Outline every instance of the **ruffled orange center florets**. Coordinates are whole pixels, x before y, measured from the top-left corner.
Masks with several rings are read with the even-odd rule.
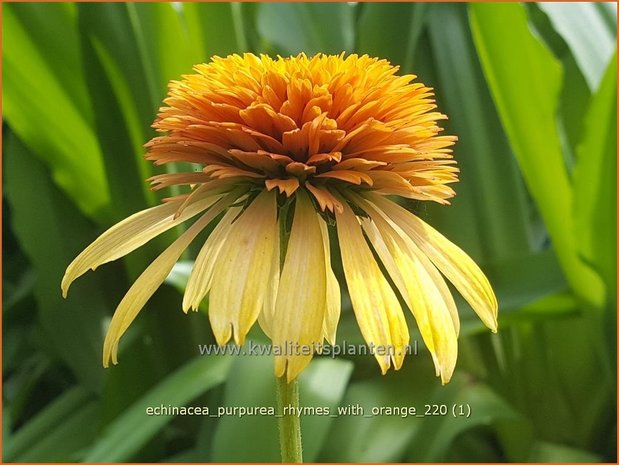
[[[170,162],[191,162],[201,165],[201,172],[158,175],[151,179],[155,189],[177,184],[198,184],[208,188],[249,182],[291,196],[301,185],[311,192],[322,210],[341,211],[341,205],[333,194],[343,188],[366,190],[443,203],[454,194],[448,183],[457,181],[457,169],[450,153],[455,136],[437,136],[441,130],[436,123],[445,115],[432,111],[435,107],[431,89],[413,81],[414,75],[396,76],[398,69],[387,62],[366,56],[304,56],[273,59],[265,55],[246,54],[213,59],[210,63],[195,66],[196,73],[170,83],[170,93],[153,127],[168,134],[150,141],[148,157],[158,164]]]

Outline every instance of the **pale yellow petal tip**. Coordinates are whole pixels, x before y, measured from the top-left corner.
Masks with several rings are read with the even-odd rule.
[[[451,379],[451,375],[449,376],[444,376],[442,373],[441,375],[441,385],[443,385],[443,386],[449,383]]]
[[[275,359],[274,369],[274,373],[276,378],[285,378],[288,385],[297,378],[300,373],[305,367],[308,364],[306,363],[302,365],[292,363],[287,357],[283,356],[276,356]]]
[[[110,348],[110,343],[107,339],[104,343],[102,364],[104,368],[109,368],[111,360],[113,365],[118,365],[118,341],[113,342]]]
[[[275,359],[274,368],[274,374],[276,378],[281,378],[286,375],[286,369],[287,361],[285,357],[279,356],[275,356],[274,359]]]
[[[187,315],[190,309],[195,311],[196,309],[192,302],[188,301],[190,300],[186,298],[186,294],[185,293],[185,298],[183,299],[182,306],[182,311]]]
[[[405,352],[403,350],[399,350],[397,354],[395,354],[392,358],[394,368],[396,371],[400,370],[403,365],[404,360],[405,356]]]
[[[75,278],[70,278],[68,272],[66,272],[61,282],[61,285],[62,297],[66,299],[70,286]]]
[[[383,356],[375,355],[376,360],[378,361],[381,372],[382,375],[386,375],[386,374],[391,366],[390,359],[391,358],[387,355],[388,356]]]
[[[496,334],[498,331],[498,321],[496,317],[494,318],[486,322],[485,321],[486,326],[490,329],[493,334]]]
[[[293,370],[289,368],[286,373],[287,384],[288,383],[289,385],[292,381],[296,379],[299,374],[299,371],[295,370],[293,372]]]

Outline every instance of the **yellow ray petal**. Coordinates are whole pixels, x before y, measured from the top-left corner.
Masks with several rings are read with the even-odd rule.
[[[422,266],[438,291],[451,317],[456,335],[459,336],[460,326],[460,320],[456,305],[453,296],[444,279],[434,265],[405,232],[395,223],[373,204],[357,194],[350,194],[351,199],[367,212],[375,222],[382,224],[384,222],[388,223],[380,228],[381,235],[386,228],[388,234],[389,233],[396,236],[396,240],[406,254],[415,256],[414,260],[418,260],[419,265]],[[406,287],[405,280],[396,283],[396,277],[392,277],[398,288],[403,294],[406,292],[402,290]],[[367,226],[363,224],[365,231]],[[384,244],[384,241],[379,241]]]
[[[434,267],[413,242],[385,220],[369,202],[362,202],[360,206],[370,215],[372,221],[364,220],[363,225],[365,231],[386,268],[414,315],[422,337],[433,357],[438,374],[440,374],[443,384],[448,382],[453,372],[457,357],[457,334],[452,315],[456,308],[451,295],[446,299],[433,277],[427,270]],[[448,308],[454,306],[453,311]]]
[[[297,193],[294,217],[281,276],[272,323],[272,337],[274,346],[282,349],[283,353],[275,356],[275,375],[279,377],[286,375],[289,382],[297,376],[311,360],[314,351],[321,339],[323,322],[325,317],[325,304],[327,300],[327,281],[324,246],[319,218],[314,209],[308,195],[303,189]]]
[[[338,237],[345,275],[354,311],[362,334],[367,343],[393,352],[393,357],[375,351],[375,356],[384,374],[389,368],[392,357],[396,370],[401,365],[401,355],[409,341],[409,334],[401,307],[394,292],[380,270],[364,237],[357,219],[353,212],[346,202],[341,200],[343,208],[342,213],[336,212],[336,218]]]
[[[497,329],[497,320],[498,304],[494,293],[486,277],[474,261],[463,251],[422,220],[393,202],[379,195],[367,194],[366,198],[370,200],[407,234],[420,248],[434,264],[452,283],[482,320],[494,333]]]
[[[327,224],[322,218],[318,218],[321,230],[324,250],[327,275],[327,284],[326,305],[325,316],[323,326],[323,336],[330,344],[334,345],[336,340],[336,333],[341,311],[341,296],[339,283],[332,269],[331,262],[329,236]]]
[[[195,260],[191,274],[186,287],[183,299],[183,310],[186,314],[189,309],[197,310],[201,302],[209,290],[212,283],[213,273],[214,267],[221,248],[227,237],[233,221],[241,210],[240,207],[229,209],[204,244]]]
[[[174,216],[182,202],[171,202],[138,212],[113,226],[105,232],[75,258],[66,271],[61,284],[63,296],[66,297],[70,284],[89,269],[95,270],[100,265],[117,259],[126,255],[160,234],[192,217],[208,208],[219,199],[221,195],[213,195],[206,198],[202,198],[187,206],[181,215],[176,218]]]
[[[280,235],[279,228],[276,229],[276,238],[274,244],[274,249],[268,281],[268,289],[265,298],[263,308],[259,315],[258,320],[260,326],[266,335],[271,338],[272,336],[272,323],[275,310],[275,306],[280,279]]]
[[[104,341],[103,356],[103,366],[108,367],[110,358],[115,365],[117,362],[117,353],[119,340],[148,300],[162,283],[181,255],[191,242],[219,213],[235,200],[234,196],[229,194],[210,209],[188,229],[170,246],[158,257],[152,262],[133,284],[118,306],[114,314]]]
[[[234,332],[234,339],[238,346],[242,344],[247,333],[257,318],[262,308],[267,290],[265,279],[270,271],[277,227],[276,206],[276,193],[265,191],[258,195],[233,224],[218,256],[214,271],[209,304],[209,317],[214,334],[218,343],[222,345],[228,341]]]

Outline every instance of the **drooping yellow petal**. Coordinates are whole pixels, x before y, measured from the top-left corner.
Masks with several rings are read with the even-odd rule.
[[[327,278],[323,239],[319,219],[306,192],[301,189],[297,194],[293,222],[278,290],[273,319],[271,324],[273,345],[281,349],[281,355],[275,354],[275,375],[279,377],[286,375],[289,382],[297,376],[310,361],[316,348],[321,341],[327,296]]]
[[[381,210],[411,238],[434,264],[452,283],[482,320],[493,332],[497,332],[497,318],[498,304],[494,293],[486,277],[474,261],[463,251],[433,228],[411,213],[395,203],[379,195],[373,194],[368,194],[365,196]]]
[[[271,338],[272,336],[272,326],[273,316],[275,312],[275,306],[280,279],[280,235],[279,228],[276,229],[276,238],[274,242],[274,250],[268,280],[268,289],[265,298],[263,308],[259,315],[258,320],[260,326],[266,335]]]
[[[334,345],[336,340],[337,326],[339,321],[341,310],[341,296],[339,283],[332,269],[331,262],[330,246],[328,228],[326,223],[322,218],[318,218],[321,230],[325,257],[325,261],[327,276],[327,284],[326,305],[325,316],[323,326],[323,336],[330,344]]]
[[[417,322],[421,335],[433,358],[438,374],[440,374],[443,384],[448,382],[453,372],[457,357],[457,335],[449,305],[455,306],[450,294],[447,301],[432,276],[427,270],[433,266],[413,242],[385,220],[371,204],[364,201],[361,205],[373,221],[364,220],[363,225],[365,231],[386,268],[412,312]]]
[[[338,237],[345,276],[354,311],[363,336],[367,343],[381,350],[374,353],[384,375],[389,368],[392,359],[396,369],[400,368],[405,348],[409,341],[409,334],[402,310],[397,297],[379,268],[365,239],[358,221],[351,208],[342,200],[343,209],[341,213],[336,212],[336,218]]]
[[[258,195],[233,224],[218,256],[214,271],[209,303],[209,319],[218,344],[223,345],[228,341],[234,332],[234,339],[238,346],[242,344],[247,333],[257,318],[263,306],[267,288],[265,278],[270,271],[277,227],[276,204],[276,193],[265,191]]]
[[[146,268],[134,283],[121,301],[114,314],[104,341],[103,358],[103,366],[108,367],[110,358],[115,365],[117,361],[117,353],[119,340],[148,300],[164,281],[183,252],[197,235],[220,213],[234,201],[234,196],[229,195],[212,207],[188,229],[170,246]]]
[[[195,260],[191,274],[187,284],[183,299],[183,311],[187,313],[189,309],[197,310],[201,302],[209,290],[212,283],[213,272],[217,258],[230,230],[233,221],[240,212],[241,208],[231,208],[226,213],[206,241]]]
[[[395,234],[398,242],[403,248],[406,254],[411,254],[418,258],[419,263],[432,280],[443,300],[451,317],[456,334],[459,335],[460,327],[460,320],[457,308],[452,294],[443,277],[434,265],[405,232],[395,223],[373,204],[366,199],[358,195],[350,193],[350,198],[363,209],[378,223],[388,223],[381,230],[386,228],[391,234]],[[396,281],[396,286],[404,293],[402,289],[407,286],[401,281],[399,285]],[[397,278],[393,277],[394,283]]]
[[[160,234],[200,213],[215,203],[222,196],[218,194],[198,199],[186,207],[182,214],[175,218],[175,213],[182,202],[170,202],[138,212],[113,226],[100,236],[74,259],[65,272],[61,285],[63,297],[66,297],[70,284],[76,279],[90,269],[94,270],[102,264],[113,261],[126,255]]]

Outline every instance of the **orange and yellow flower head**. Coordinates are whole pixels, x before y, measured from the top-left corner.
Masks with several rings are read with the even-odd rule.
[[[256,320],[275,346],[304,348],[308,350],[281,350],[275,357],[275,374],[292,380],[305,368],[322,342],[335,343],[340,310],[340,285],[331,267],[330,228],[337,236],[346,285],[361,332],[367,343],[386,350],[374,352],[382,372],[401,367],[410,337],[400,301],[412,312],[443,383],[449,381],[456,363],[459,316],[445,276],[457,289],[489,328],[496,332],[497,301],[485,275],[463,251],[394,200],[393,196],[448,204],[458,171],[450,149],[457,138],[442,134],[438,122],[446,117],[435,110],[432,91],[409,75],[397,76],[398,69],[384,60],[354,55],[277,58],[249,54],[213,58],[210,63],[195,66],[195,73],[172,82],[154,127],[163,134],[147,143],[147,158],[158,164],[185,162],[195,170],[158,175],[150,179],[154,189],[183,185],[188,192],[168,199],[161,205],[136,213],[104,233],[69,265],[61,287],[65,295],[72,280],[98,265],[120,258],[170,228],[197,216],[191,226],[142,273],[116,309],[104,345],[103,361],[116,363],[119,339],[195,237],[212,221],[219,221],[198,252],[183,300],[183,310],[196,309],[206,296],[209,300],[209,318],[217,343],[242,343]]]

